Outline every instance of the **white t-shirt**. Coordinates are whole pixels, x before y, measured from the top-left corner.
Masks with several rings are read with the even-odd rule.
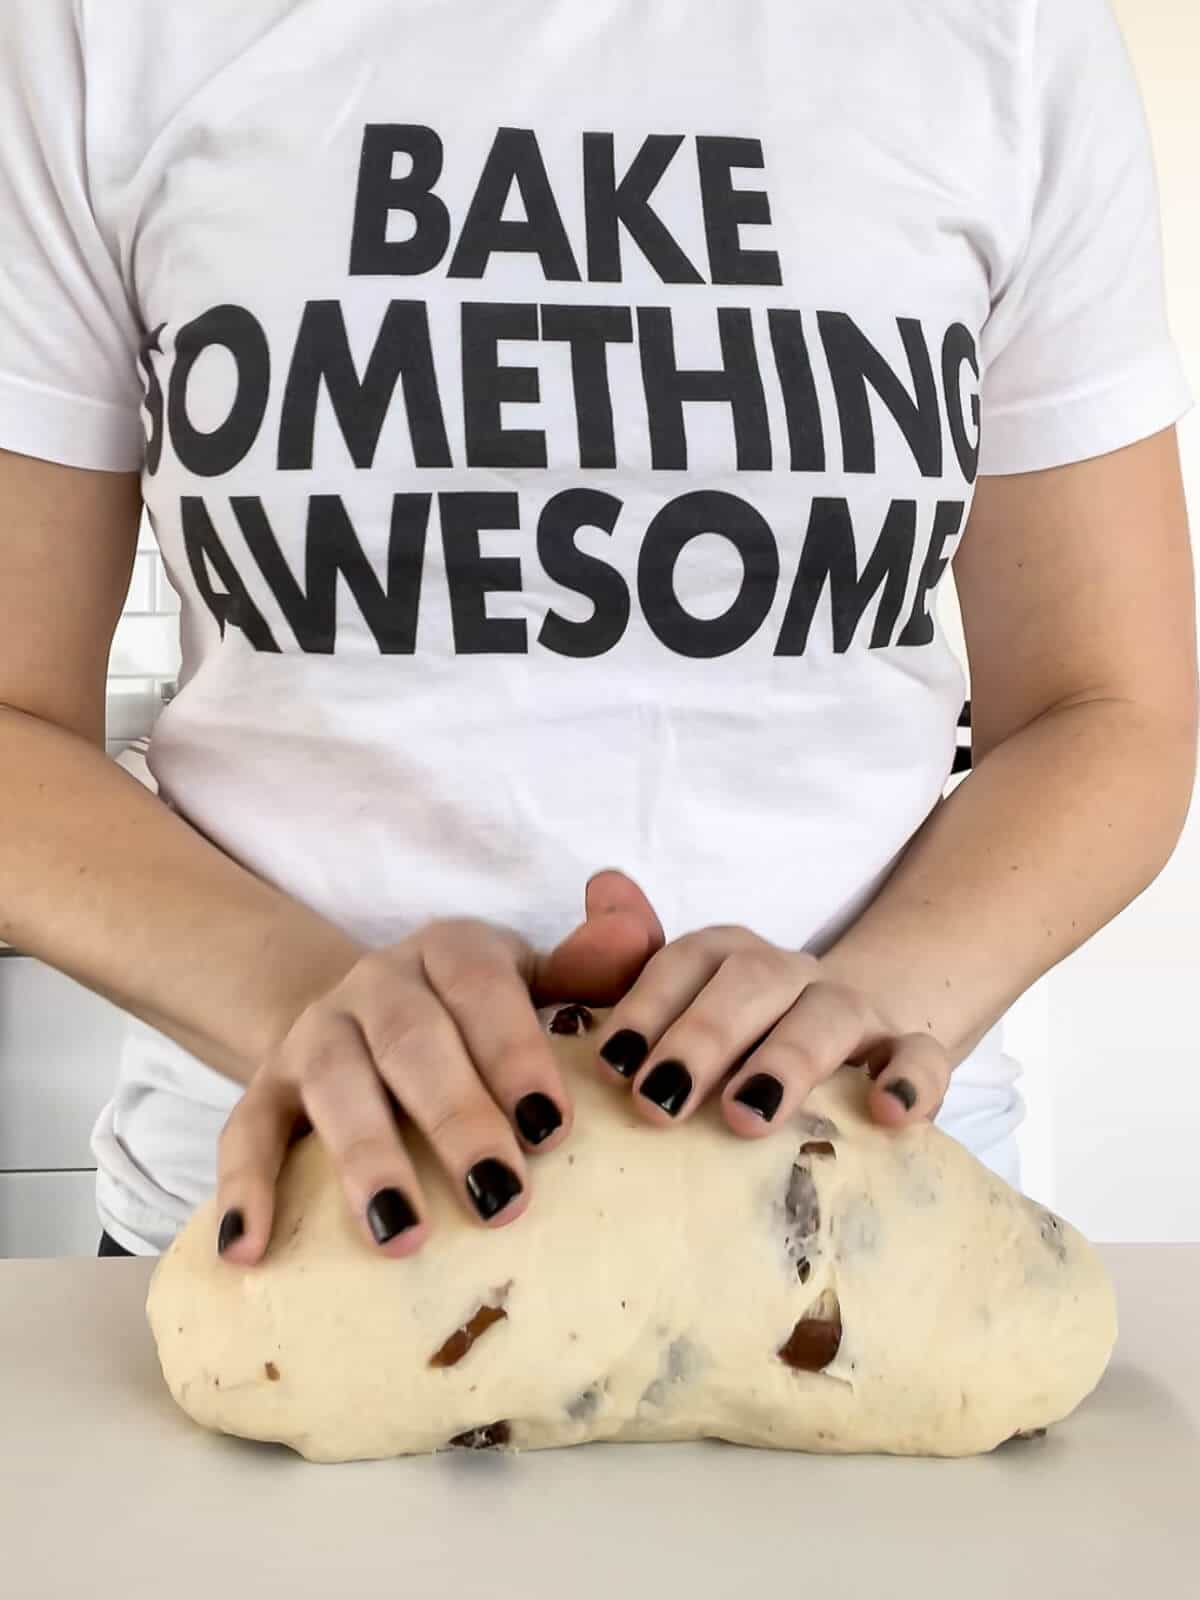
[[[163,797],[227,853],[368,942],[396,941],[436,914],[484,914],[551,946],[579,920],[586,876],[619,865],[644,887],[670,939],[706,923],[738,922],[785,946],[821,953],[870,901],[947,786],[966,684],[936,618],[933,593],[961,539],[977,473],[1027,472],[1110,451],[1173,424],[1190,401],[1165,318],[1156,187],[1141,102],[1106,0],[644,0],[10,0],[0,13],[0,446],[87,468],[135,471],[181,607],[181,688],[154,730],[148,761]],[[217,1132],[240,1090],[152,1029],[131,1023],[117,1090],[95,1131],[101,1220],[129,1249],[160,1249],[214,1183]],[[958,1070],[941,1123],[1007,1172],[1019,1100],[997,1025]]]

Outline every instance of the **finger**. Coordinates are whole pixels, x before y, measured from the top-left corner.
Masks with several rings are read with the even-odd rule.
[[[241,1265],[253,1265],[261,1259],[270,1240],[275,1208],[275,1186],[300,1109],[298,1097],[290,1083],[263,1074],[251,1082],[227,1119],[218,1140],[217,1214],[218,1228],[215,1247],[224,1260]]]
[[[899,1127],[934,1118],[940,1109],[950,1082],[952,1068],[948,1054],[936,1038],[927,1033],[910,1033],[899,1037],[877,1054],[876,1073],[868,1098],[868,1111],[873,1120],[887,1126]]]
[[[619,868],[599,869],[588,879],[585,888],[585,916],[589,918],[619,910],[631,912],[641,917],[660,942],[666,941],[662,926],[648,898],[637,883]]]
[[[410,1157],[405,1149],[388,1095],[359,1028],[351,1016],[342,1014],[328,1019],[320,1042],[301,1069],[301,1100],[317,1135],[329,1151],[358,1226],[371,1247],[393,1258],[411,1255],[423,1245],[429,1233],[424,1196]]]
[[[845,1062],[889,1037],[863,996],[847,985],[818,978],[811,981],[773,1029],[741,1061],[722,1091],[722,1113],[730,1129],[746,1137],[762,1136],[795,1112],[817,1085],[832,1076]]]
[[[545,1005],[557,1000],[576,1000],[599,1006],[609,1005],[626,992],[648,960],[666,942],[662,926],[650,903],[634,881],[615,869],[605,869],[589,878],[585,893],[585,920],[552,951],[536,960],[531,988],[535,1005]]]
[[[556,1147],[569,1136],[573,1117],[572,1102],[547,1035],[538,1019],[528,985],[514,966],[506,950],[492,939],[487,924],[477,924],[444,938],[439,932],[424,942],[424,967],[428,983],[454,1021],[470,1062],[515,1130],[525,1151],[542,1153]]]
[[[501,1227],[516,1219],[527,1206],[527,1174],[523,1154],[512,1126],[486,1087],[451,1015],[434,990],[407,979],[375,985],[370,995],[359,1002],[358,1015],[370,1053],[382,1078],[428,1141],[471,1218]],[[486,1018],[494,993],[484,984],[456,991],[458,1001]],[[509,958],[508,979],[519,1001],[533,1014],[527,993]]]
[[[744,928],[718,926],[683,935],[653,955],[628,992],[610,1012],[596,1046],[602,1068],[608,1075],[634,1079],[673,1022],[695,1001],[735,949],[763,949],[763,942]]]
[[[633,1080],[633,1106],[651,1121],[663,1126],[687,1120],[745,1053],[787,1013],[817,962],[810,957],[793,955],[761,940],[727,954],[696,998],[668,1023]]]

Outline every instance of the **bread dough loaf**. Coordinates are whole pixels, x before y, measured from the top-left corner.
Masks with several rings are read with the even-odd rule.
[[[532,1202],[524,1218],[490,1231],[468,1218],[424,1141],[410,1138],[434,1228],[427,1244],[401,1261],[377,1255],[359,1231],[321,1142],[311,1134],[292,1147],[281,1175],[272,1244],[257,1267],[232,1266],[216,1257],[216,1198],[202,1205],[156,1265],[147,1308],[165,1378],[177,1403],[204,1427],[287,1444],[311,1460],[334,1461],[436,1451],[451,1444],[532,1449],[606,1439],[649,1441],[715,1437],[751,1445],[812,1451],[966,1456],[1065,1418],[1100,1380],[1116,1340],[1115,1296],[1097,1256],[1077,1230],[1006,1185],[956,1142],[926,1123],[897,1133],[866,1119],[866,1071],[846,1066],[770,1137],[748,1140],[732,1135],[711,1103],[676,1129],[650,1127],[596,1068],[594,1039],[604,1012],[570,1007],[550,1037],[577,1107],[573,1134],[560,1148],[530,1159]]]

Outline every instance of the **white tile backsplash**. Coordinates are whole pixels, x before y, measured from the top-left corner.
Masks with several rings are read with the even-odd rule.
[[[6,955],[0,967],[0,1172],[86,1168],[95,1164],[89,1145],[92,1126],[115,1081],[126,1024],[125,1014],[113,1004],[38,959]]]
[[[163,705],[162,688],[177,678],[180,660],[179,631],[179,598],[169,583],[148,518],[144,514],[139,529],[137,553],[123,612],[116,630],[108,666],[106,744],[110,754],[118,754],[130,741],[148,734]]]
[[[107,740],[124,743],[145,735],[163,706],[158,681],[152,678],[110,679],[108,685],[107,720]]]
[[[126,614],[139,614],[155,610],[156,566],[160,558],[154,552],[144,552],[136,557],[130,586],[125,603]]]
[[[172,615],[139,614],[126,609],[117,625],[109,663],[109,676],[119,678],[148,676],[167,681],[177,672],[179,663],[179,619]]]
[[[156,565],[156,592],[153,609],[160,614],[178,615],[180,608],[180,601],[177,593],[171,585],[161,558],[157,554],[154,558]]]

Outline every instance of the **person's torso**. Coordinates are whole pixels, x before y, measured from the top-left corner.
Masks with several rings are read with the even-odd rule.
[[[434,914],[488,915],[552,943],[579,919],[586,876],[617,865],[640,881],[672,937],[702,923],[740,921],[779,943],[820,951],[869,900],[946,787],[965,680],[936,620],[935,598],[969,514],[980,434],[979,330],[1022,244],[1021,1],[888,0],[409,3],[405,0],[85,1],[93,197],[145,325],[146,505],[182,604],[180,690],[155,727],[148,761],[164,796],[223,849],[370,942],[397,939]]]
[[[794,944],[822,939],[872,889],[945,787],[964,679],[937,626],[934,597],[969,513],[978,437],[978,339],[995,284],[1021,243],[1016,203],[1019,6],[865,3],[421,4],[221,0],[201,8],[128,0],[87,11],[96,207],[124,262],[146,330],[146,503],[182,603],[182,689],[156,727],[149,761],[165,795],[224,848],[370,939],[392,937],[437,910],[492,912],[550,934],[595,867],[620,864],[640,878],[675,932],[699,920],[741,919]]]

